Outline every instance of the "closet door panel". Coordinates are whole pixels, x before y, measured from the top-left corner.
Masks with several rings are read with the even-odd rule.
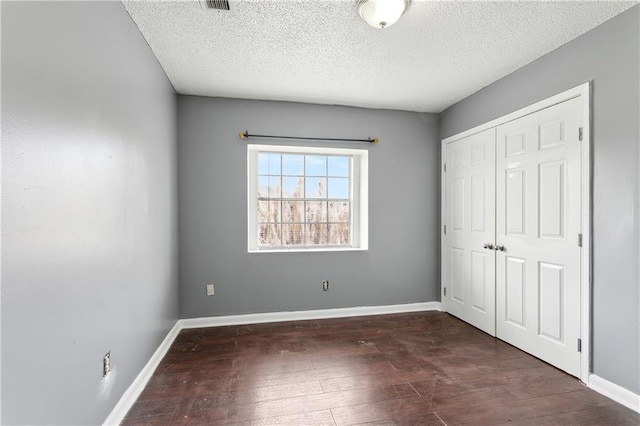
[[[451,143],[446,146],[445,161],[447,165],[445,176],[445,222],[447,229],[444,246],[445,270],[444,285],[447,291],[444,297],[445,310],[450,313],[490,334],[495,336],[495,250],[483,247],[488,243],[493,243],[495,238],[495,129],[491,129]]]
[[[497,247],[496,256],[496,336],[574,375],[580,374],[580,355],[578,351],[578,340],[580,336],[580,264],[581,256],[578,238],[581,227],[580,201],[581,193],[581,143],[578,137],[581,120],[580,99],[572,99],[497,127],[496,194]]]

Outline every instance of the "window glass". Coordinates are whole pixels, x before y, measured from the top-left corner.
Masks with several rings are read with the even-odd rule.
[[[362,199],[366,200],[366,151],[322,148],[310,148],[308,153],[301,147],[249,146],[249,251],[289,249],[348,248],[366,249],[366,221],[361,220],[366,216],[366,203],[362,204]]]

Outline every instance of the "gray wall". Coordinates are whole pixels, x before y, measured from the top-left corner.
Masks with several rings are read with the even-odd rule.
[[[178,318],[177,263],[176,96],[167,78],[120,2],[2,3],[2,424],[101,424]],[[111,350],[112,374],[106,382],[101,379],[102,355]]]
[[[277,102],[236,100],[181,96],[178,103],[180,255],[180,313],[183,318],[220,315],[396,304],[439,300],[439,150],[437,115]],[[356,138],[380,137],[380,145],[356,145],[369,149],[369,250],[360,252],[286,253],[247,253],[247,141],[237,139],[238,132],[248,130],[254,133]],[[215,285],[215,296],[204,295],[207,282]],[[321,292],[322,279],[330,279],[330,291]],[[354,144],[326,143],[336,147],[354,147]]]
[[[449,108],[441,114],[441,137],[445,138],[585,82],[592,81],[593,227],[593,353],[593,373],[637,393],[640,393],[640,278],[638,265],[640,233],[638,213],[639,209],[640,73],[640,5],[635,7]]]

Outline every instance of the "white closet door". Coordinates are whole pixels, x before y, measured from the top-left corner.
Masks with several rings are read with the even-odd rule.
[[[578,351],[578,340],[580,336],[580,269],[581,255],[578,240],[581,229],[581,143],[578,138],[581,124],[581,100],[572,99],[497,127],[496,162],[497,205],[496,256],[496,336],[573,375],[580,376],[580,355]]]
[[[445,200],[446,229],[445,248],[445,291],[444,299],[446,311],[490,334],[495,336],[495,251],[483,246],[494,243],[495,229],[495,129],[490,129],[446,145]]]

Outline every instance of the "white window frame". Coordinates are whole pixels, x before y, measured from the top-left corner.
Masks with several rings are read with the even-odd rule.
[[[248,196],[247,200],[248,222],[248,253],[299,252],[353,251],[368,250],[368,151],[364,149],[351,149],[323,147],[268,145],[249,144],[247,148]],[[267,247],[258,247],[257,224],[257,162],[258,152],[290,153],[314,155],[335,155],[352,157],[351,179],[351,213],[350,224],[351,246],[292,246],[271,248]]]

